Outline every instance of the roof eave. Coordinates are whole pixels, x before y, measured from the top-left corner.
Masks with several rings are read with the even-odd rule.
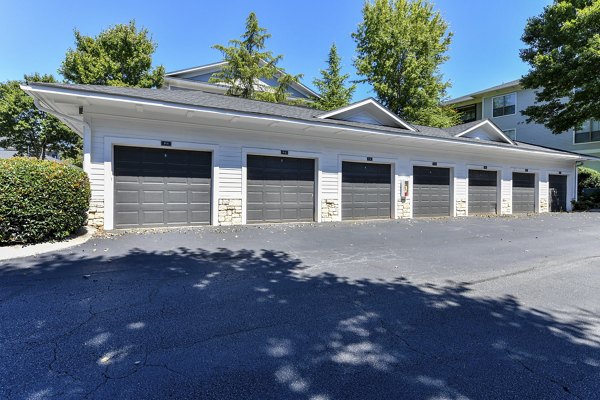
[[[51,87],[50,88],[42,86],[35,87],[35,82],[22,88],[32,96],[38,94],[52,94],[72,96],[78,98],[84,97],[89,100],[99,100],[114,101],[184,110],[210,113],[242,118],[264,119],[269,123],[280,122],[330,129],[379,135],[390,137],[403,137],[421,141],[433,141],[455,145],[482,147],[492,150],[507,151],[513,151],[538,155],[548,157],[571,159],[575,161],[581,159],[581,155],[566,153],[549,152],[538,150],[523,149],[515,147],[499,147],[493,144],[479,142],[461,141],[430,136],[420,136],[410,132],[390,132],[379,130],[375,128],[370,129],[358,127],[354,127],[317,121],[308,121],[300,119],[263,114],[246,112],[210,107],[199,106],[180,103],[146,99],[128,96],[85,91],[81,90]]]

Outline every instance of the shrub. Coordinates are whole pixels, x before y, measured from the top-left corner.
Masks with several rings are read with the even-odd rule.
[[[583,189],[600,188],[600,172],[597,171],[590,168],[584,167],[578,167],[578,194],[581,195],[583,194]]]
[[[51,240],[60,240],[75,232],[86,223],[90,197],[90,185],[86,174],[79,168],[66,164],[29,158],[17,157],[0,161],[0,244],[33,243]]]

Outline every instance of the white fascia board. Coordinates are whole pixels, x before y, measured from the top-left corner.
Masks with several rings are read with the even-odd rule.
[[[199,71],[208,70],[218,66],[223,65],[227,63],[226,61],[220,61],[222,62],[217,62],[200,66],[192,67],[188,68],[165,73],[165,76],[179,75],[180,74]]]
[[[510,144],[515,144],[511,139],[507,137],[504,133],[488,120],[485,120],[480,123],[476,125],[471,127],[466,130],[455,135],[454,137],[460,137],[479,128],[483,126],[487,126],[492,129],[492,131],[499,135],[505,141]]]
[[[329,112],[318,116],[317,118],[324,119],[330,118],[337,115],[359,108],[369,105],[374,106],[381,111],[391,118],[399,124],[409,130],[415,132],[416,130],[406,122],[390,111],[381,105],[371,98],[366,99],[349,105],[338,109],[333,110]]]
[[[33,88],[31,83],[28,87],[23,84],[22,89],[35,95],[37,93],[61,95],[77,98],[85,98],[89,101],[98,100],[111,101],[129,104],[184,111],[190,111],[216,115],[250,119],[263,121],[268,124],[276,122],[305,127],[312,127],[331,130],[335,133],[342,131],[393,138],[402,138],[431,143],[444,143],[456,146],[462,146],[493,150],[524,153],[546,157],[569,159],[574,161],[588,159],[577,154],[549,152],[511,147],[497,147],[492,144],[469,142],[458,142],[454,140],[435,137],[420,136],[406,133],[391,133],[363,128],[344,126],[333,124],[306,121],[283,117],[261,115],[230,110],[218,109],[207,107],[188,105],[152,100],[145,100],[129,97],[87,92],[78,90],[57,88]]]

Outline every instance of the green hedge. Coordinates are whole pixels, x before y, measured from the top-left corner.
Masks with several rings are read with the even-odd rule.
[[[600,188],[600,172],[590,168],[584,167],[578,167],[578,194],[581,196],[583,193],[583,189],[594,188]]]
[[[60,240],[70,235],[86,224],[90,197],[90,185],[86,174],[79,168],[66,164],[29,158],[17,157],[0,161],[0,244],[35,243],[52,240]]]

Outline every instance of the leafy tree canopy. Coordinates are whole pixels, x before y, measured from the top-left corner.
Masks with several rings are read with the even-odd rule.
[[[459,115],[448,107],[440,106],[451,83],[444,80],[439,70],[440,65],[448,59],[446,53],[451,42],[452,34],[439,12],[433,10],[433,5],[425,0],[375,0],[371,2],[366,2],[363,7],[363,20],[352,35],[357,45],[357,56],[355,63],[358,73],[365,78],[358,81],[371,84],[380,102],[402,118],[413,123],[442,127],[454,125],[460,122]]]
[[[55,117],[42,111],[35,107],[33,99],[20,89],[21,81],[8,81],[0,84],[0,147],[7,148],[14,148],[18,155],[36,157],[44,160],[48,153],[57,153],[63,158],[77,158],[81,145],[80,137]],[[37,74],[24,76],[25,81],[34,82],[48,82],[52,83],[57,81],[50,75],[41,75]]]
[[[302,75],[289,75],[282,69],[277,67],[278,62],[282,59],[282,55],[274,56],[271,51],[266,50],[265,42],[271,36],[264,27],[260,27],[255,13],[251,12],[246,21],[246,29],[240,40],[229,40],[229,46],[217,45],[212,46],[222,53],[224,59],[227,63],[220,72],[213,74],[211,82],[225,84],[228,88],[226,93],[229,95],[274,102],[285,102],[289,86],[300,81]],[[261,79],[271,80],[277,78],[277,87],[273,89],[262,83]]]
[[[342,74],[341,69],[341,59],[338,54],[336,45],[332,43],[327,60],[327,68],[320,71],[322,77],[312,81],[320,93],[320,98],[315,100],[315,106],[324,110],[330,110],[346,106],[350,103],[353,94],[356,88],[356,83],[346,87],[346,82],[350,74]]]
[[[599,72],[600,60],[600,0],[555,0],[553,4],[547,6],[541,14],[528,20],[522,39],[528,47],[520,51],[521,59],[529,64],[532,69],[520,80],[525,88],[537,89],[536,99],[537,104],[527,107],[522,113],[528,117],[527,121],[543,124],[556,134],[569,130],[590,119],[600,120],[600,76]]]
[[[152,57],[157,47],[147,29],[138,30],[134,20],[126,24],[120,24],[110,27],[95,37],[85,36],[75,29],[75,49],[69,49],[59,71],[69,83],[140,87],[146,88],[158,87],[162,84],[164,73],[164,66],[152,67]]]

